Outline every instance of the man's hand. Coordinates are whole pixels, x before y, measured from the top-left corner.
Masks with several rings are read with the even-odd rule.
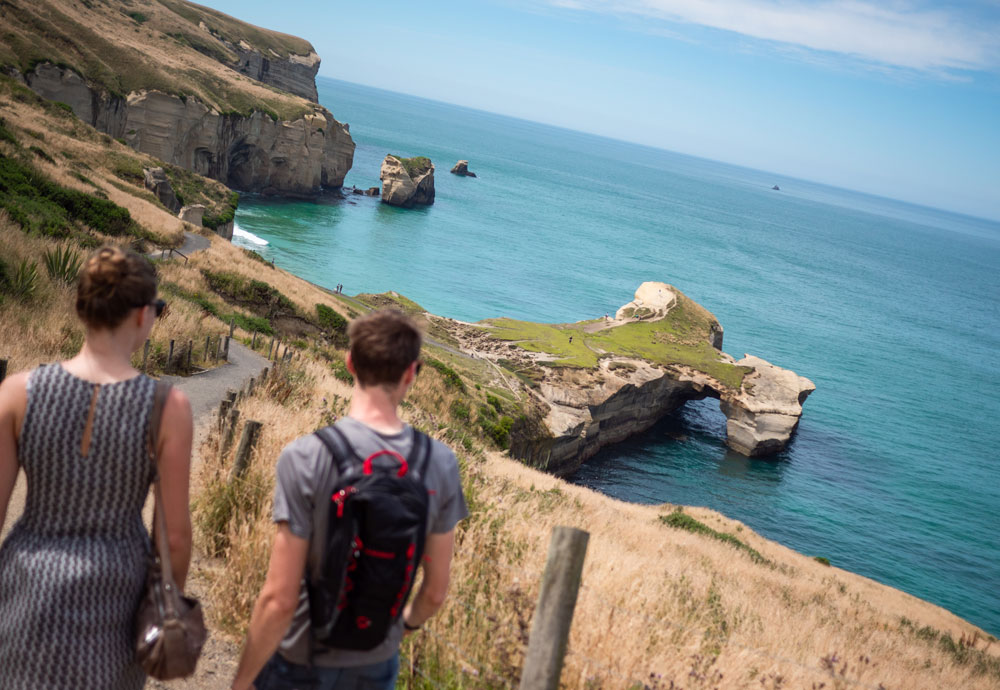
[[[266,580],[254,608],[246,641],[232,686],[233,690],[252,690],[254,680],[269,658],[273,655],[288,629],[298,605],[301,584],[306,562],[309,542],[292,534],[286,521],[278,524],[274,541]]]

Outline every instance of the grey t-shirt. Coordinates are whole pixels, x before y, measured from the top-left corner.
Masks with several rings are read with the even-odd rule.
[[[312,433],[297,439],[284,448],[278,461],[273,513],[274,523],[287,522],[292,534],[310,541],[307,573],[318,560],[326,540],[326,528],[331,494],[339,475],[328,448]],[[303,580],[298,606],[289,630],[279,648],[282,656],[292,663],[309,664],[330,667],[350,667],[372,664],[387,660],[397,652],[403,633],[402,616],[384,642],[372,650],[362,651],[317,648],[312,655],[308,594]],[[430,498],[428,528],[430,533],[447,533],[469,514],[460,483],[456,456],[446,445],[433,440],[424,480]],[[382,449],[392,450],[407,458],[412,448],[413,430],[407,425],[398,434],[382,434],[353,418],[345,417],[335,423],[363,459]]]

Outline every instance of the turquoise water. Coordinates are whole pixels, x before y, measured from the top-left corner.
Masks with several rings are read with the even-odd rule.
[[[744,522],[771,539],[939,604],[1000,635],[1000,488],[997,441],[1000,424],[1000,224],[370,88],[320,79],[320,100],[350,126],[358,149],[346,185],[375,186],[384,154],[428,155],[437,165],[435,206],[401,211],[357,195],[309,204],[244,196],[237,217],[238,227],[270,243],[254,247],[286,269],[329,287],[342,282],[347,293],[397,290],[438,314],[471,321],[499,315],[542,321],[575,321],[615,311],[645,279],[670,282],[713,312],[725,327],[725,350],[735,356],[750,352],[813,379],[818,389],[807,401],[799,431],[787,451],[769,460],[750,460],[726,451],[723,418],[715,401],[696,402],[647,433],[600,454],[571,480],[633,502],[706,505]],[[457,159],[468,159],[479,179],[460,178],[447,172]]]

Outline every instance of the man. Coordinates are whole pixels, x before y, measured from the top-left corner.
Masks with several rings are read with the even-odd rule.
[[[273,518],[277,526],[266,580],[254,608],[244,650],[231,688],[264,690],[303,688],[319,690],[394,689],[399,663],[399,647],[403,636],[418,630],[442,605],[447,591],[454,540],[454,527],[468,513],[453,451],[434,440],[423,477],[429,495],[428,530],[423,559],[423,582],[384,641],[369,652],[317,647],[311,627],[306,575],[323,557],[331,494],[339,473],[332,453],[316,434],[310,434],[290,443],[279,456]],[[345,362],[355,381],[349,414],[335,425],[362,459],[385,449],[408,458],[416,433],[398,417],[398,407],[418,374],[421,334],[413,322],[399,311],[382,309],[355,320],[349,328],[350,347]]]

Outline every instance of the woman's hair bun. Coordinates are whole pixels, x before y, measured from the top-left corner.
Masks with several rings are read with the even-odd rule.
[[[115,292],[128,274],[127,255],[120,247],[107,246],[101,248],[87,260],[82,273],[85,278],[90,284],[93,291],[98,293],[103,288],[107,289],[109,293]]]
[[[156,296],[157,280],[155,270],[148,260],[132,251],[109,245],[101,248],[88,258],[81,272],[78,285],[76,307],[79,316],[89,327],[113,329],[122,323],[131,309],[152,303]]]

